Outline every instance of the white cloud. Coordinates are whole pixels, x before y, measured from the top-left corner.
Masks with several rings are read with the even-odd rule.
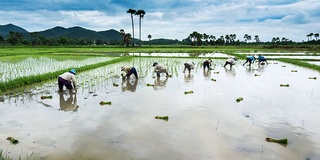
[[[238,39],[243,40],[243,34],[258,35],[262,41],[269,41],[276,36],[288,38],[295,41],[300,41],[305,39],[306,34],[312,32],[319,33],[320,9],[320,1],[318,0],[249,0],[238,1],[232,0],[224,0],[213,2],[209,0],[203,0],[175,1],[171,0],[159,1],[142,0],[143,3],[133,2],[129,5],[134,5],[146,11],[146,15],[142,21],[142,39],[147,41],[147,35],[151,34],[153,38],[162,38],[177,39],[181,40],[187,37],[191,32],[196,31],[200,33],[204,33],[218,37],[228,34],[236,34]],[[20,26],[30,31],[39,31],[52,28],[56,26],[68,27],[79,26],[83,27],[87,29],[99,31],[111,29],[119,30],[123,29],[127,32],[131,32],[131,22],[130,15],[126,13],[129,4],[122,4],[127,1],[117,1],[116,4],[111,5],[106,2],[104,4],[99,1],[95,3],[88,1],[81,2],[68,0],[61,3],[55,0],[55,7],[61,8],[57,10],[49,9],[50,5],[38,2],[41,9],[28,10],[18,9],[5,10],[4,7],[0,12],[0,25],[11,23]],[[82,5],[72,8],[84,8],[82,9],[65,9],[69,6],[60,6],[56,4],[74,4],[81,3]],[[138,17],[134,16],[135,28],[135,35],[138,35]],[[9,1],[1,2],[0,3],[4,3],[9,4]],[[15,8],[9,6],[6,8]]]

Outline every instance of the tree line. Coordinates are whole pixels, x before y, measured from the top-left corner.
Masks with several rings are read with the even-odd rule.
[[[245,45],[262,45],[264,44],[276,46],[283,45],[306,44],[320,44],[319,33],[310,33],[306,35],[308,41],[299,42],[295,42],[285,37],[273,37],[270,41],[264,42],[260,41],[259,35],[252,35],[246,34],[242,37],[238,38],[236,34],[228,34],[224,36],[218,36],[218,37],[204,33],[202,34],[195,31],[189,34],[187,38],[181,41],[177,40],[163,39],[159,39],[151,40],[152,36],[150,34],[146,37],[150,40],[146,41],[141,41],[141,20],[146,13],[142,10],[134,11],[129,8],[128,12],[131,16],[138,15],[140,24],[139,27],[139,39],[134,42],[134,27],[132,27],[132,37],[130,33],[125,33],[123,29],[120,29],[120,35],[122,36],[122,40],[112,40],[108,42],[103,41],[99,39],[81,38],[62,37],[52,38],[46,38],[40,35],[36,32],[32,32],[28,35],[17,32],[9,31],[9,37],[5,40],[0,34],[0,45],[16,45],[45,46],[84,45],[124,45],[129,47],[130,43],[134,46],[136,42],[140,47],[142,45],[185,45],[198,46],[209,45],[213,46],[218,45],[228,45],[232,46]],[[133,18],[132,21],[133,24]]]
[[[222,35],[218,37],[217,37],[213,35],[209,35],[205,33],[201,34],[196,31],[191,32],[188,37],[182,41],[188,43],[192,46],[213,45],[232,45],[253,44],[262,44],[281,45],[285,45],[301,43],[299,42],[295,42],[285,37],[279,38],[281,37],[273,37],[270,41],[264,42],[260,41],[259,35],[256,35],[252,36],[248,34],[243,35],[243,40],[242,42],[239,38],[237,41],[237,35],[235,34],[228,34],[224,36]],[[311,44],[320,44],[319,33],[311,33],[307,35],[308,40],[307,41],[302,43]]]

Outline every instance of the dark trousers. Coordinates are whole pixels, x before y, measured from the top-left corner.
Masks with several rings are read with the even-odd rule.
[[[60,91],[64,90],[63,89],[63,86],[66,86],[67,89],[73,89],[73,87],[70,82],[70,81],[64,79],[60,77],[58,79],[58,86]]]
[[[224,66],[224,67],[229,64],[231,67],[233,64],[227,61],[226,62]]]
[[[136,70],[135,67],[132,67],[128,74],[127,73],[127,77],[130,77],[131,73],[132,75],[133,73],[136,78],[137,79],[138,79],[138,75]]]
[[[209,62],[204,62],[203,64],[203,68],[205,71],[205,68],[208,68],[209,71],[210,66]]]
[[[247,58],[245,64],[244,62],[243,67],[248,61],[250,66],[252,62],[250,58]]]

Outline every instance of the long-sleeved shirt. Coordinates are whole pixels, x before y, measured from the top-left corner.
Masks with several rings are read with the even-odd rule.
[[[129,68],[125,68],[122,70],[126,73],[126,77],[130,72],[130,70],[133,68],[131,67],[127,67]]]
[[[187,62],[186,61],[185,66],[189,69],[194,69],[194,64],[191,62]],[[187,65],[188,66],[186,66],[186,65]]]
[[[235,60],[232,58],[230,58],[226,60],[228,62],[232,64],[233,66],[235,64]]]
[[[58,76],[60,77],[71,82],[72,84],[73,82],[73,86],[76,90],[76,80],[75,75],[69,72],[66,72]]]
[[[159,73],[166,72],[166,67],[160,64],[159,64],[155,66],[154,71],[155,72]]]
[[[267,59],[263,56],[259,56],[258,59],[259,61],[263,61]]]
[[[248,59],[252,62],[256,61],[255,60],[255,57],[253,56],[247,56],[247,60]]]

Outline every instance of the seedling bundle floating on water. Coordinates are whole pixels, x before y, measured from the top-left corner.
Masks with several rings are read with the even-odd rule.
[[[156,85],[152,84],[147,83],[147,86],[154,86]]]
[[[289,84],[280,84],[280,87],[289,87]]]
[[[48,96],[41,96],[41,99],[52,99],[52,95]]]
[[[108,102],[102,101],[101,100],[100,105],[111,105],[111,101],[106,101]]]
[[[277,139],[269,138],[270,137],[266,138],[266,141],[271,142],[273,142],[287,145],[288,144],[288,140],[286,139]]]
[[[312,79],[316,80],[318,78],[316,77],[309,77],[309,79]]]
[[[155,119],[161,119],[167,121],[168,121],[169,117],[167,116],[155,116]]]
[[[243,100],[243,97],[240,97],[236,99],[236,102],[239,102]]]
[[[20,142],[19,141],[12,137],[8,137],[7,140],[9,140],[12,144],[16,144]]]
[[[185,91],[184,94],[193,94],[195,92],[191,91]]]

